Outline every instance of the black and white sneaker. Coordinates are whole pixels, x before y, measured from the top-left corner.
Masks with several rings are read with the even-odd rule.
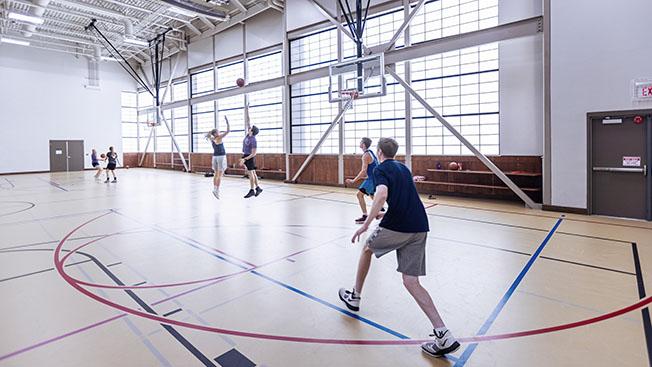
[[[255,196],[255,191],[252,189],[250,189],[248,193],[243,197],[246,198],[250,198],[254,196]]]
[[[339,291],[339,297],[346,305],[350,310],[355,311],[359,311],[359,306],[361,297],[353,290],[350,291],[342,287]]]
[[[366,221],[368,216],[365,214],[364,214],[359,218],[355,219],[355,223],[358,224],[362,224]]]
[[[260,195],[263,191],[264,190],[259,187],[256,187],[255,191],[255,195],[256,197]]]
[[[112,182],[113,183],[117,183],[117,178],[114,178]]]
[[[460,348],[460,343],[454,338],[452,334],[447,328],[442,328],[434,330],[434,334],[429,335],[434,337],[434,341],[423,343],[421,346],[423,352],[433,357],[443,357],[444,355],[452,353],[456,351]]]

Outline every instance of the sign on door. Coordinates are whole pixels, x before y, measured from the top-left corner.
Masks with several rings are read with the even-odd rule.
[[[623,159],[623,167],[640,167],[641,165],[641,157],[633,156],[624,156]]]

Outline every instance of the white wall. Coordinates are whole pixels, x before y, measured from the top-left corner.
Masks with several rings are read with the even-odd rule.
[[[539,156],[543,154],[543,56],[542,35],[501,42],[499,47],[500,89],[500,155],[532,155]],[[499,23],[503,24],[523,19],[542,15],[542,0],[499,0]]]
[[[552,119],[551,123],[552,143],[552,205],[582,208],[587,208],[587,127],[586,114],[590,112],[633,109],[638,108],[652,108],[652,103],[642,104],[632,102],[630,83],[635,78],[652,78],[652,50],[649,33],[649,16],[652,12],[652,1],[630,1],[552,0],[551,19],[551,97]]]
[[[215,60],[220,60],[244,54],[243,53],[243,26],[239,24],[219,33],[214,36]]]
[[[0,132],[0,173],[38,171],[49,171],[49,140],[83,140],[86,154],[94,147],[105,152],[111,144],[121,153],[121,122],[120,95],[122,90],[135,90],[135,84],[115,62],[101,62],[100,67],[100,91],[84,88],[87,76],[87,62],[85,58],[76,58],[72,55],[4,44],[0,44]],[[90,167],[89,157],[85,157],[86,167]]]
[[[269,47],[280,44],[283,42],[284,33],[282,25],[282,14],[276,10],[270,9],[245,22],[246,30],[246,41],[247,51],[253,51]]]

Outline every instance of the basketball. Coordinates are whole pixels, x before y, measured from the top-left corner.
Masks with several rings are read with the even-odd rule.
[[[99,156],[104,159],[105,157],[106,159],[106,155],[103,153]]]
[[[459,169],[459,165],[455,162],[450,162],[448,166],[448,169],[451,170],[457,170]]]
[[[238,78],[236,81],[237,86],[239,87],[243,87],[245,84],[245,80],[242,78]]]

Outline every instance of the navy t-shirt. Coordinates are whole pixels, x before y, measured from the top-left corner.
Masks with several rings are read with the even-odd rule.
[[[416,189],[410,170],[403,164],[394,160],[386,160],[374,169],[374,178],[376,186],[381,185],[387,186],[388,190],[388,209],[379,226],[393,231],[405,233],[412,233],[429,232],[429,227],[428,218],[425,209]]]

